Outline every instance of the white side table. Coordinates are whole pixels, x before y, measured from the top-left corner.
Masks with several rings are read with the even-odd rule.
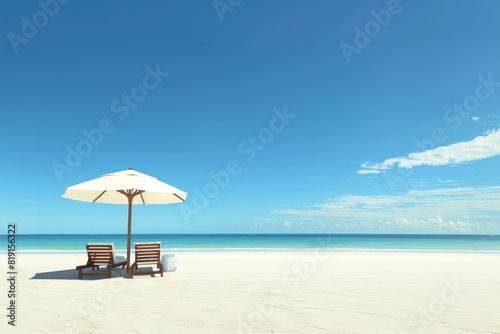
[[[176,270],[177,269],[177,265],[176,261],[175,254],[165,254],[163,255],[162,256],[161,261],[163,268],[163,272],[171,272]]]

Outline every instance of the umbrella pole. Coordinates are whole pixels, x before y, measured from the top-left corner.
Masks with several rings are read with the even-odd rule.
[[[128,196],[128,224],[127,245],[127,261],[126,278],[133,278],[131,274],[130,262],[131,242],[131,228],[132,208],[132,204],[133,198],[132,196]]]

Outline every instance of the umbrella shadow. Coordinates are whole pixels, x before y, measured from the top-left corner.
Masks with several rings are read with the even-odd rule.
[[[53,271],[36,273],[31,279],[38,279],[45,280],[43,279],[52,280],[78,280],[78,271],[75,269],[68,269],[66,270]],[[111,272],[111,278],[115,278],[124,277],[125,269],[119,268],[114,268]],[[104,276],[84,276],[82,280],[96,280],[107,279],[107,277],[103,275]],[[102,267],[93,271],[94,272],[106,274],[107,272],[106,268]],[[83,271],[85,273],[92,272],[90,268]]]
[[[132,269],[134,270],[134,279],[142,277],[160,277],[161,279],[161,275],[159,273],[151,274],[152,270],[153,272],[153,267],[149,266],[143,266],[145,267],[140,267],[136,269]]]
[[[36,273],[31,279],[50,280],[78,280],[78,271],[75,269],[69,269],[65,270],[53,271]],[[117,278],[124,277],[126,269],[118,268],[114,268],[111,272],[111,278]],[[104,275],[102,276],[84,276],[82,280],[96,280],[109,279]],[[148,272],[152,271],[153,267],[143,267],[135,270],[134,273],[140,274],[142,272]],[[108,269],[102,267],[93,271],[95,273],[101,273],[106,274]],[[93,272],[90,268],[88,269],[84,269],[83,272],[86,273]],[[155,274],[150,276],[155,277]],[[148,275],[142,275],[147,277]],[[161,276],[157,274],[158,277]]]

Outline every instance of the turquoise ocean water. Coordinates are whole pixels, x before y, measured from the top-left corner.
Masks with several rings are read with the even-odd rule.
[[[157,241],[162,242],[162,249],[166,251],[220,251],[233,250],[250,251],[271,250],[275,251],[286,250],[307,250],[324,249],[342,251],[350,250],[359,251],[394,251],[398,250],[409,251],[444,251],[500,253],[500,236],[496,235],[404,235],[328,234],[188,234],[138,234],[132,236],[132,242]],[[113,242],[118,252],[126,249],[127,236],[122,234],[101,234],[62,235],[38,234],[36,235],[16,235],[16,248],[18,252],[56,252],[79,253],[85,251],[85,245],[90,242],[96,242],[100,243]],[[0,252],[4,253],[7,248],[7,235],[2,235],[0,239]]]

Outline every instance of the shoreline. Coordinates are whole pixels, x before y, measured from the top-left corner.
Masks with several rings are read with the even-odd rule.
[[[228,234],[223,235],[215,234],[172,235],[168,234],[135,234],[131,242],[156,241],[161,242],[162,252],[226,252],[267,251],[276,252],[291,251],[296,252],[320,249],[338,252],[437,252],[482,253],[500,253],[500,236],[472,235],[382,235],[360,234],[345,235],[325,234],[240,234],[236,235]],[[45,235],[18,235],[15,241],[17,250],[20,255],[42,253],[49,254],[70,253],[80,254],[85,252],[85,245],[90,242],[107,243],[114,243],[117,253],[124,253],[126,249],[126,235],[92,235],[80,234],[60,236],[51,234]],[[0,254],[5,254],[7,247],[0,241]]]
[[[327,252],[350,253],[348,252],[359,253],[440,253],[463,254],[500,254],[500,250],[480,249],[418,249],[386,248],[327,248],[318,246],[314,248],[219,248],[215,247],[211,248],[161,248],[161,253],[171,253],[175,252],[182,253],[212,252],[216,253],[235,252],[239,253],[246,252],[254,253],[271,252],[313,252],[318,251]],[[17,254],[65,254],[69,255],[76,254],[86,254],[86,250],[60,249],[29,249],[27,250],[16,250]],[[126,252],[125,248],[119,248],[114,250],[118,254]],[[0,255],[7,255],[7,250],[0,250]],[[131,252],[135,251],[132,247]]]

